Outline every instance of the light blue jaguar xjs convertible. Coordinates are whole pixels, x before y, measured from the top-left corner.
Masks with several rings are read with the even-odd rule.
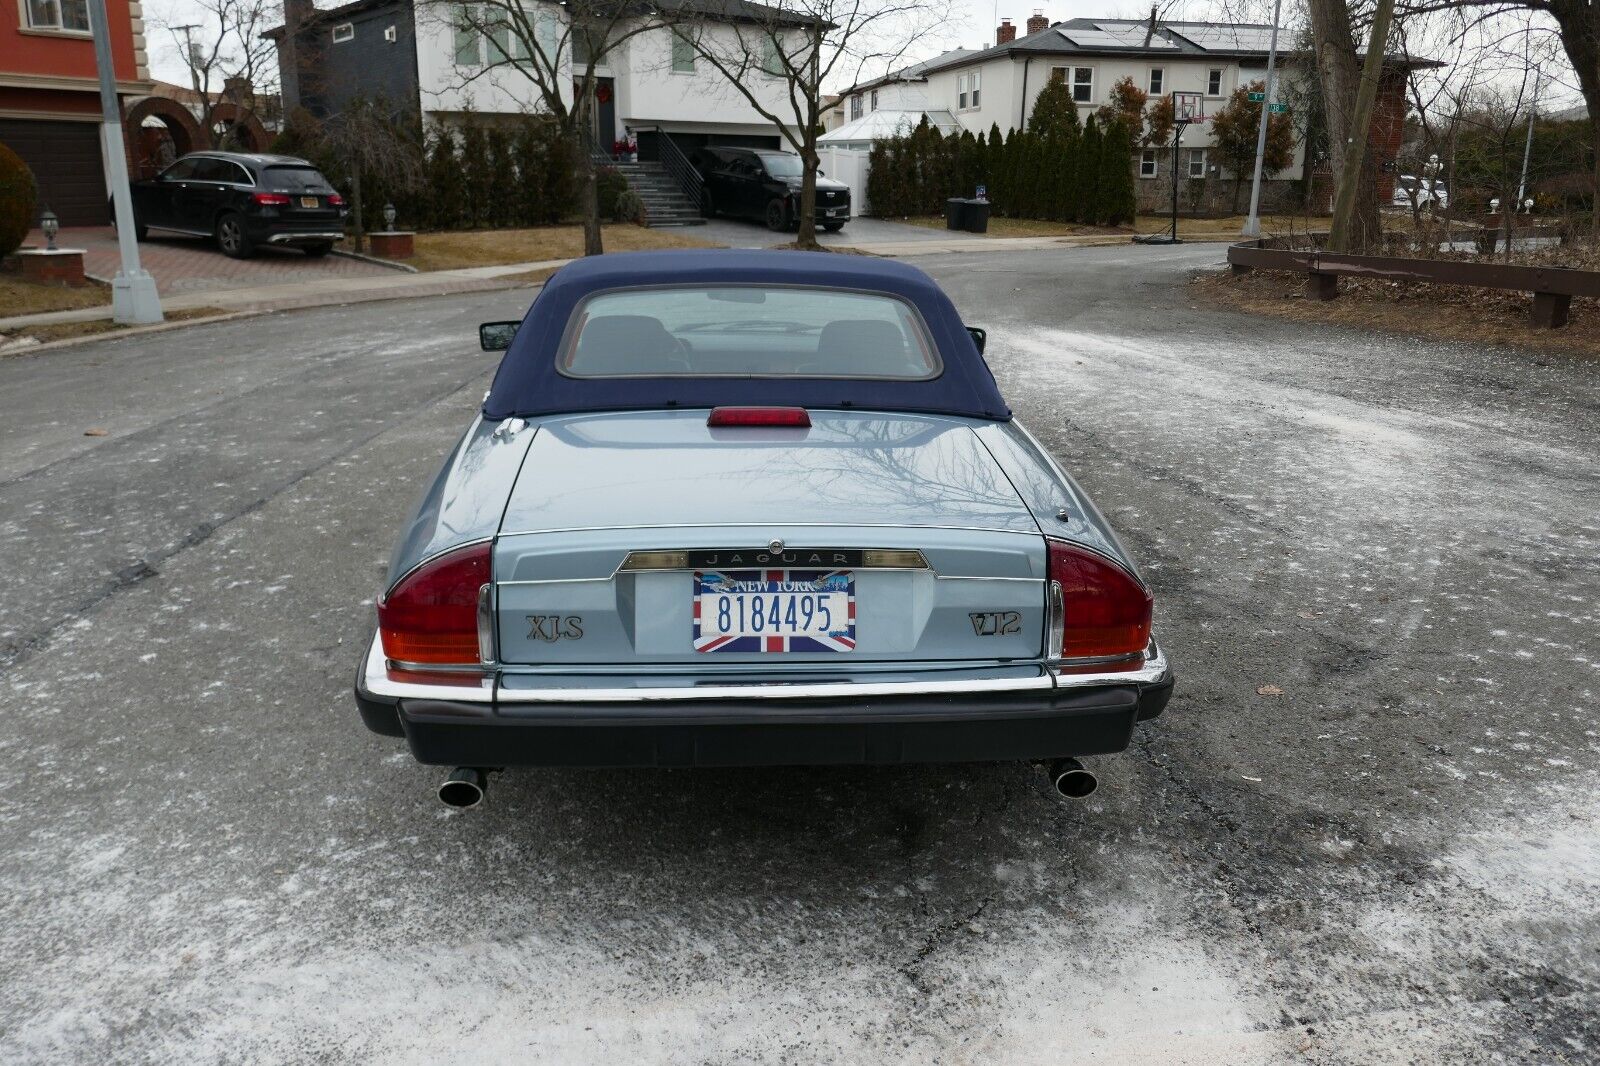
[[[891,260],[820,253],[710,251],[610,255],[571,263],[548,281],[521,323],[486,323],[482,346],[507,351],[481,410],[427,489],[402,533],[377,610],[378,628],[356,678],[356,704],[371,731],[406,739],[420,762],[458,767],[439,791],[447,803],[470,806],[483,796],[487,770],[511,766],[701,766],[997,760],[1040,760],[1063,795],[1087,795],[1096,779],[1071,757],[1124,750],[1136,722],[1160,714],[1172,692],[1172,670],[1151,634],[1152,595],[1093,503],[1009,412],[981,355],[985,339],[923,272]]]

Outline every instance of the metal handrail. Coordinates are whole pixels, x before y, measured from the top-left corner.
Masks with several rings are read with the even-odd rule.
[[[656,134],[660,159],[666,171],[688,198],[698,211],[704,208],[704,179],[666,131],[657,127]]]

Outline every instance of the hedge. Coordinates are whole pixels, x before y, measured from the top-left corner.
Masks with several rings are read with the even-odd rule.
[[[986,185],[993,213],[1003,217],[1111,225],[1130,222],[1135,212],[1133,140],[1125,124],[1115,121],[1102,124],[1093,116],[1080,128],[1074,106],[1041,116],[1037,106],[1030,127],[1004,136],[997,127],[975,137],[970,131],[945,136],[925,120],[909,135],[876,142],[871,152],[867,191],[873,214],[888,217],[942,215],[947,197],[972,197],[978,185]],[[1044,92],[1039,101],[1049,103]]]
[[[17,154],[4,144],[0,144],[0,256],[7,255],[19,247],[35,222],[36,206],[36,184],[32,172]]]

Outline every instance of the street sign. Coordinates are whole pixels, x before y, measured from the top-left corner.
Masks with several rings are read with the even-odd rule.
[[[1265,92],[1248,92],[1248,102],[1263,102],[1265,99]]]
[[[1277,114],[1288,113],[1289,107],[1287,103],[1277,102],[1269,105],[1268,109],[1270,113]]]

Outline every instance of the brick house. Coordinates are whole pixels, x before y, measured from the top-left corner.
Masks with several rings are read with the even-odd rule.
[[[88,0],[18,0],[0,4],[0,139],[30,166],[38,183],[40,206],[48,205],[66,225],[96,225],[108,222],[106,175],[101,142],[101,112]],[[140,0],[107,0],[112,48],[119,99],[144,96],[153,89],[148,71]]]

